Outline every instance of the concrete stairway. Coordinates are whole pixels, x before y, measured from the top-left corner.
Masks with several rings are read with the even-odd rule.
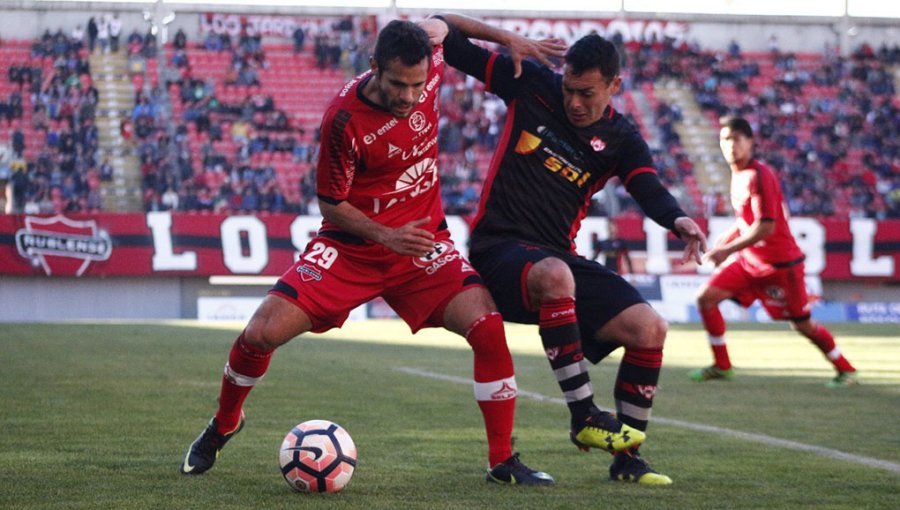
[[[674,80],[655,84],[654,92],[659,99],[669,104],[680,105],[684,119],[674,127],[679,135],[683,146],[694,166],[694,172],[699,190],[704,194],[717,191],[728,192],[729,169],[721,154],[719,147],[717,126],[712,125],[702,111],[688,85]]]
[[[96,123],[99,133],[99,164],[108,159],[113,169],[112,181],[104,182],[101,192],[103,200],[103,210],[111,212],[134,212],[143,210],[141,187],[140,165],[133,153],[133,148],[121,137],[120,130],[122,119],[130,118],[134,105],[134,90],[127,71],[127,61],[124,50],[117,53],[103,53],[98,51],[91,55],[90,60],[92,76],[99,93],[99,102],[96,115]]]

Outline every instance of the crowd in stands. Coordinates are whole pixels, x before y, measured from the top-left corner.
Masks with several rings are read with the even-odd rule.
[[[689,85],[712,123],[722,114],[740,114],[750,119],[756,129],[758,154],[780,173],[791,212],[797,215],[844,214],[877,218],[900,217],[900,154],[897,146],[900,123],[891,68],[900,64],[900,49],[862,47],[848,59],[829,51],[815,58],[782,52],[775,45],[767,54],[747,56],[736,43],[724,51],[705,51],[694,45],[661,41],[625,44],[618,40],[624,57],[626,89],[648,87],[663,80],[678,80]],[[314,167],[318,149],[318,125],[301,120],[284,106],[283,97],[274,97],[261,76],[271,66],[263,39],[244,30],[237,36],[211,31],[195,41],[179,30],[159,63],[155,40],[134,30],[125,44],[135,76],[135,108],[121,132],[140,159],[145,209],[150,210],[317,213]],[[27,202],[44,203],[42,196],[57,188],[67,200],[62,210],[95,210],[100,206],[94,183],[110,165],[97,159],[93,109],[97,102],[86,59],[88,48],[74,37],[47,34],[35,43],[40,61],[51,54],[53,79],[45,79],[32,67],[9,72],[19,94],[33,95],[32,105],[12,96],[0,108],[0,117],[33,106],[34,129],[42,132],[41,155],[28,162]],[[471,215],[477,207],[483,178],[504,122],[505,105],[475,81],[450,71],[441,87],[442,115],[439,134],[442,189],[448,214]],[[309,33],[298,27],[288,46],[295,56],[309,54],[319,71],[339,73],[342,79],[365,71],[376,31],[366,17],[338,18],[330,29]],[[661,180],[678,190],[695,169],[675,129],[683,117],[679,104],[655,103],[650,120],[659,142],[652,149]],[[214,79],[197,71],[193,61],[198,51],[227,56],[230,65],[223,77]],[[115,52],[109,25],[115,18],[104,17],[106,28],[93,33],[89,23],[87,46]],[[703,204],[686,204],[691,213],[730,214],[723,192]],[[611,188],[619,201],[614,213],[637,208],[620,186]],[[597,201],[590,213],[609,214],[608,202]],[[643,122],[619,96],[613,104]],[[285,179],[281,171],[286,167],[298,168],[299,178]],[[161,83],[151,71],[156,65],[165,66]],[[12,137],[14,149],[23,147],[20,134]],[[314,92],[331,96],[337,89]],[[692,198],[675,193],[684,203]]]
[[[773,43],[767,55],[745,55],[736,42],[725,52],[704,51],[694,46],[664,42],[628,48],[636,81],[677,79],[690,85],[698,102],[709,113],[712,123],[721,115],[738,114],[748,118],[755,127],[757,155],[779,171],[790,211],[794,215],[900,218],[900,109],[896,97],[893,68],[900,65],[900,47],[883,45],[877,51],[864,43],[847,59],[831,49],[820,55],[798,55],[782,51]]]
[[[0,181],[7,181],[5,212],[10,213],[50,213],[96,211],[101,208],[100,185],[101,175],[98,157],[98,131],[94,122],[99,96],[93,84],[83,30],[78,26],[69,36],[59,30],[55,33],[46,31],[26,49],[3,48],[7,83],[0,90],[10,90],[6,97],[0,97],[0,123],[9,138],[0,137],[0,146],[9,141],[0,160]]]

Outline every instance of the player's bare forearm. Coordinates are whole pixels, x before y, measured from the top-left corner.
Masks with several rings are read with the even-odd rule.
[[[774,230],[774,222],[769,220],[754,222],[746,232],[740,234],[736,225],[733,233],[727,238],[728,240],[718,245],[707,253],[703,258],[704,261],[710,261],[717,266],[726,260],[730,255],[755,244],[761,240],[771,235]]]
[[[415,220],[397,228],[388,227],[371,219],[347,201],[331,204],[320,200],[320,209],[324,218],[344,231],[362,238],[385,246],[400,255],[423,256],[430,252],[434,249],[434,234],[418,227],[430,221],[430,217]]]
[[[519,77],[521,73],[521,61],[526,58],[533,58],[547,66],[552,66],[551,57],[564,57],[567,45],[561,40],[553,39],[533,40],[507,30],[487,24],[471,17],[449,13],[440,15],[446,22],[451,24],[467,37],[500,44],[508,48],[515,67],[515,77]]]

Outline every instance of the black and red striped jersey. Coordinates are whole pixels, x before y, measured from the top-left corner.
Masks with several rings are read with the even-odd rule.
[[[522,75],[516,80],[511,59],[472,44],[458,31],[452,29],[443,46],[447,63],[484,82],[488,90],[503,99],[507,105],[506,123],[486,176],[480,205],[471,237],[471,250],[477,251],[488,247],[502,239],[512,238],[547,248],[568,252],[575,252],[574,238],[588,210],[592,196],[614,175],[622,181],[643,207],[652,200],[641,201],[629,184],[637,175],[648,174],[652,176],[651,186],[660,187],[649,148],[635,125],[610,106],[599,121],[585,128],[577,128],[568,121],[563,107],[562,76],[547,67],[524,61]],[[685,216],[669,193],[664,191],[666,204],[664,215],[657,214],[654,219],[666,218],[660,223],[671,229],[675,216]]]

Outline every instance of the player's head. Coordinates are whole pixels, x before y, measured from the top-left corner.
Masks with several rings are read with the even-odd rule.
[[[752,158],[753,152],[753,131],[749,122],[745,119],[741,117],[722,117],[720,120],[720,147],[725,158],[729,165],[736,166],[741,168],[745,167]]]
[[[404,117],[408,116],[418,101],[424,89],[431,62],[432,47],[427,33],[415,24],[409,21],[393,20],[380,31],[370,64],[376,81],[381,106],[387,109],[395,116]]]
[[[565,110],[568,120],[577,127],[586,127],[596,122],[601,118],[613,95],[618,92],[621,86],[619,53],[613,44],[597,34],[590,34],[576,41],[568,50],[565,56],[562,84]]]

